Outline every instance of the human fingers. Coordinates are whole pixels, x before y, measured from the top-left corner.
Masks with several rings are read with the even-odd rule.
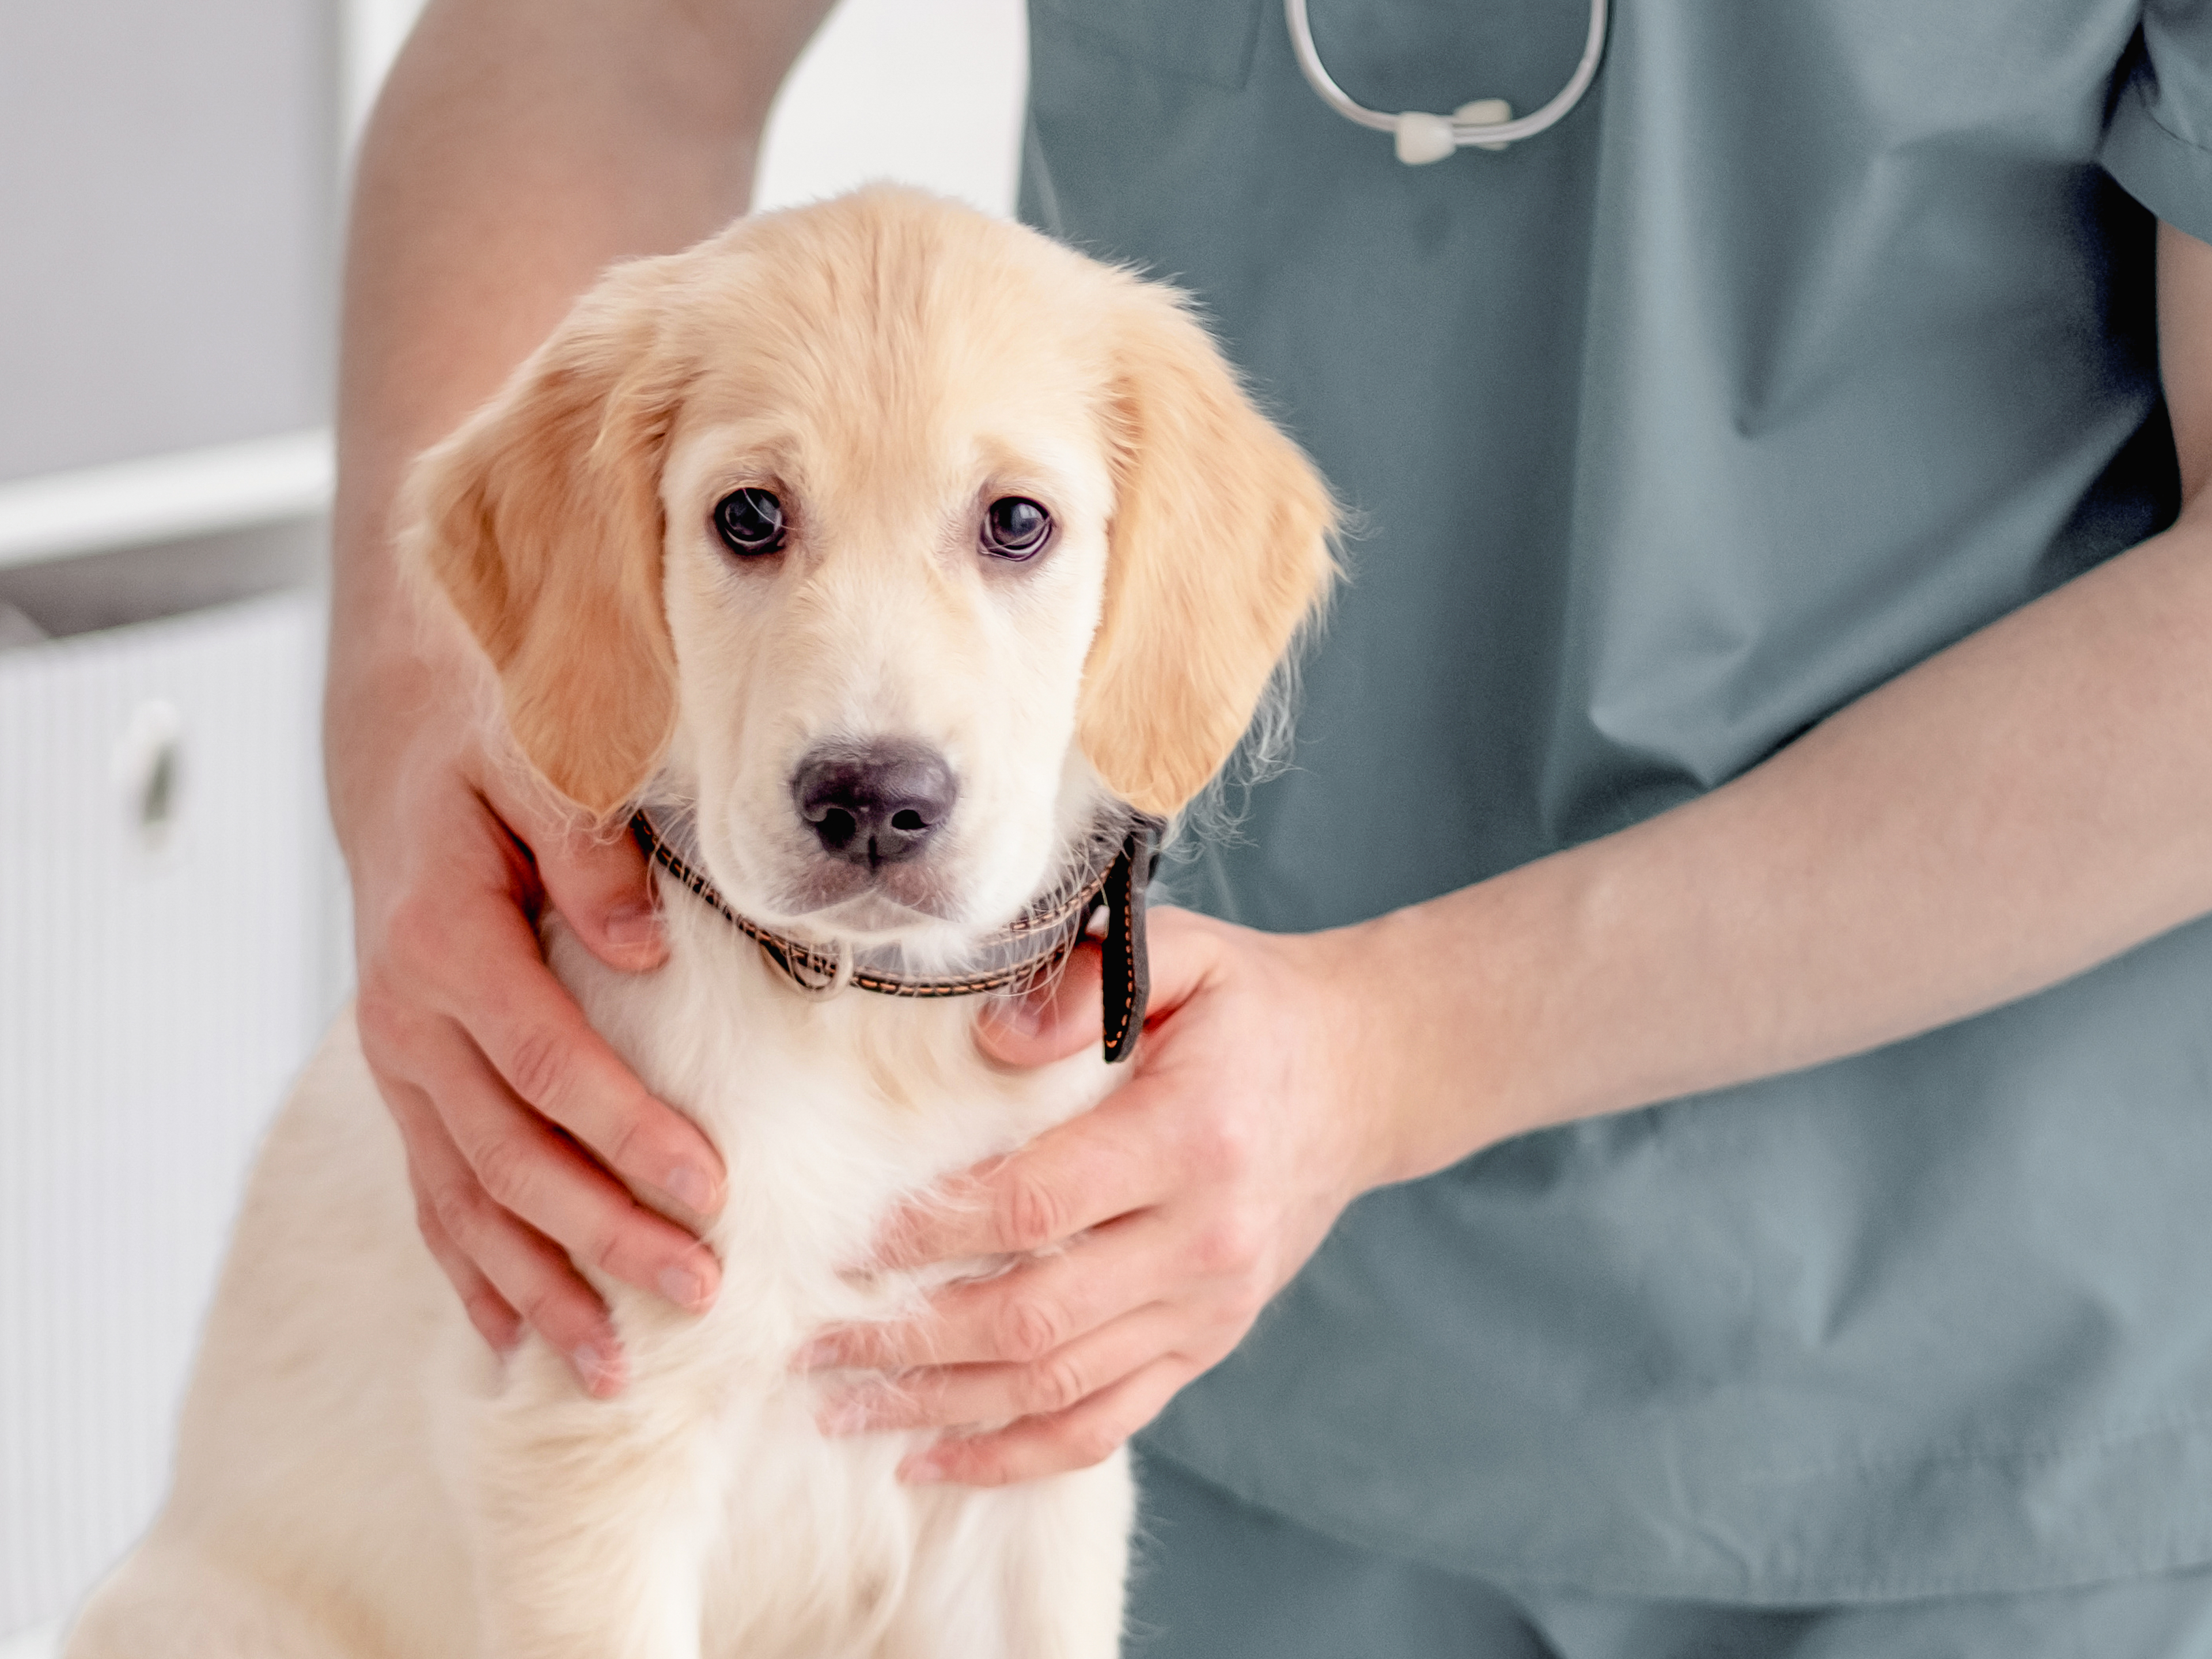
[[[1191,1330],[1179,1311],[1164,1302],[1141,1307],[1032,1362],[1019,1364],[990,1363],[917,1367],[852,1385],[825,1389],[816,1415],[826,1431],[838,1435],[921,1428],[956,1429],[1066,1412],[1165,1355],[1178,1352]],[[1198,1359],[1201,1366],[1217,1358],[1211,1342]],[[1223,1353],[1234,1343],[1232,1334],[1220,1344]]]
[[[478,752],[428,746],[387,789],[389,813],[357,826],[352,854],[362,975],[356,1011],[363,1054],[408,1141],[427,1237],[477,1326],[492,1341],[512,1340],[512,1328],[477,1279],[569,1359],[595,1393],[620,1388],[620,1350],[599,1296],[574,1268],[564,1249],[626,1281],[696,1308],[713,1296],[719,1267],[702,1245],[630,1197],[686,1222],[701,1222],[720,1201],[721,1164],[696,1127],[653,1099],[596,1036],[544,963],[532,918],[544,895],[534,863],[479,787],[489,764]],[[527,1101],[533,1090],[554,1114],[549,1122]]]
[[[410,1179],[416,1199],[418,1226],[463,1300],[476,1327],[496,1349],[506,1350],[520,1339],[521,1330],[500,1318],[501,1306],[566,1358],[586,1391],[603,1397],[619,1392],[625,1377],[621,1346],[604,1305],[557,1247],[492,1201],[452,1139],[428,1093],[410,1083],[386,1082],[383,1091],[407,1146]]]
[[[610,966],[626,972],[647,971],[666,960],[667,948],[645,856],[627,829],[602,830],[579,824],[541,799],[526,786],[512,787],[496,770],[483,781],[487,801],[501,821],[529,848],[547,898],[587,949]]]
[[[1027,1255],[1059,1248],[1094,1228],[1149,1207],[1176,1184],[1156,1138],[1142,1131],[1153,1090],[1141,1075],[1098,1106],[1047,1132],[1018,1152],[953,1177],[929,1198],[902,1209],[887,1221],[879,1235],[876,1263],[891,1270],[1004,1255]]]
[[[940,1366],[987,1362],[1039,1363],[1069,1343],[1164,1294],[1169,1285],[1180,1282],[1177,1238],[1149,1212],[1121,1219],[1078,1238],[1065,1249],[1023,1260],[1003,1273],[953,1283],[935,1293],[927,1311],[910,1321],[844,1327],[823,1334],[805,1352],[808,1369],[892,1371],[913,1366]]]
[[[696,1313],[710,1304],[720,1278],[714,1255],[686,1230],[637,1202],[629,1192],[519,1098],[459,1030],[432,1036],[422,1047],[426,1058],[437,1060],[449,1093],[442,1103],[442,1123],[485,1194],[499,1210],[563,1247],[570,1259],[630,1285],[650,1290]]]
[[[906,1459],[898,1468],[899,1478],[910,1484],[953,1483],[977,1486],[997,1486],[1066,1473],[1101,1463],[1164,1408],[1170,1399],[1201,1369],[1176,1355],[1158,1358],[1065,1412],[1024,1418],[996,1432],[970,1437],[947,1435]]]
[[[608,1170],[663,1212],[701,1224],[720,1209],[726,1175],[719,1156],[695,1124],[654,1097],[586,1020],[581,1011],[538,957],[534,933],[521,911],[500,906],[481,919],[482,940],[461,959],[497,963],[496,970],[447,977],[445,1007],[516,1096],[588,1149]],[[556,1240],[575,1249],[586,1242],[554,1231]]]
[[[1101,1437],[1133,1432],[1179,1384],[1224,1356],[1365,1182],[1364,1130],[1349,1107],[1340,1058],[1327,1050],[1346,1025],[1344,1000],[1317,949],[1166,912],[1158,939],[1173,969],[1162,1015],[1150,1028],[1133,1080],[1065,1130],[1115,1142],[1133,1176],[1097,1204],[1129,1207],[1064,1249],[1069,1278],[1056,1291],[1079,1309],[1100,1305],[1103,1262],[1129,1272],[1096,1241],[1144,1225],[1154,1263],[1133,1290],[1149,1299],[1091,1333],[1067,1310],[1031,1309],[1022,1319],[1048,1339],[1075,1332],[1039,1361],[988,1351],[1012,1304],[1036,1298],[1022,1280],[1026,1269],[939,1292],[938,1303],[957,1297],[959,1326],[874,1334],[885,1352],[912,1368],[893,1381],[937,1421],[974,1411],[976,1421],[1022,1420],[993,1435],[950,1443],[943,1478],[989,1482],[1083,1466],[1106,1454]],[[1006,1170],[1060,1164],[1057,1131],[1006,1161]],[[963,1365],[930,1366],[915,1334],[975,1356]],[[988,1199],[969,1193],[949,1208],[986,1214],[969,1237],[990,1239]],[[1027,1399],[1060,1400],[1079,1387],[1091,1394],[1060,1410],[1022,1413]],[[1005,1172],[986,1170],[975,1174],[978,1187]]]
[[[1101,953],[1096,943],[1085,941],[1070,957],[1064,968],[1047,988],[1022,997],[997,1000],[987,1005],[975,1023],[975,1041],[986,1058],[1006,1066],[1026,1069],[1066,1058],[1103,1041],[1103,1014],[1100,1003]]]
[[[878,1261],[886,1267],[907,1267],[981,1256],[1036,1252],[1061,1244],[1082,1231],[1145,1206],[1182,1183],[1187,1173],[1175,1166],[1177,1114],[1156,1110],[1188,1085],[1189,1067],[1162,1044],[1139,1048],[1129,1079],[1094,1108],[1046,1133],[1016,1152],[962,1173],[932,1194],[896,1212],[878,1231]],[[1212,981],[1215,969],[1204,937],[1181,926],[1182,912],[1158,911],[1152,1018],[1165,1023]],[[1085,1006],[1096,1013],[1097,955],[1090,951],[1086,980],[1054,1001],[1059,1035],[1038,1038],[1044,1048],[1056,1048],[1068,1030],[1081,1030]],[[978,1043],[1021,1041],[1017,1036],[984,1037]]]
[[[953,1285],[936,1294],[924,1316],[904,1322],[851,1327],[828,1334],[806,1352],[809,1368],[883,1374],[838,1381],[823,1396],[825,1419],[844,1432],[874,1427],[951,1426],[1062,1411],[1161,1355],[1176,1352],[1204,1369],[1227,1354],[1280,1283],[1279,1220],[1234,1201],[1223,1206],[1162,1206],[1085,1235],[1063,1251],[1022,1262],[1006,1273]]]
[[[520,1342],[525,1328],[520,1316],[491,1284],[470,1257],[455,1244],[437,1217],[434,1206],[425,1200],[426,1187],[412,1158],[409,1159],[410,1186],[417,1194],[417,1224],[424,1243],[459,1296],[471,1323],[488,1345],[499,1352],[509,1352]]]
[[[683,1229],[639,1205],[626,1188],[526,1104],[458,1020],[415,1005],[425,988],[416,979],[397,994],[380,968],[364,979],[358,1012],[362,1050],[406,1131],[412,1127],[400,1093],[435,1126],[441,1146],[451,1146],[467,1181],[410,1132],[410,1144],[424,1164],[442,1170],[442,1203],[461,1213],[447,1219],[447,1237],[466,1255],[503,1240],[502,1218],[522,1224],[534,1238],[547,1237],[608,1274],[693,1308],[707,1304],[720,1279],[713,1255]],[[533,951],[506,964],[508,984],[544,981],[542,998],[557,1017],[582,1018]],[[523,1290],[550,1308],[581,1297],[598,1315],[598,1298],[566,1269],[550,1284],[525,1272]],[[641,1086],[617,1064],[621,1080],[641,1094]],[[510,1302],[519,1287],[501,1285]]]

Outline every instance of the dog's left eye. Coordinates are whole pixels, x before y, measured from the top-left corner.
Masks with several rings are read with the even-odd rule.
[[[984,550],[998,557],[1012,561],[1024,561],[1035,556],[1048,539],[1052,526],[1050,515],[1040,503],[1025,497],[1006,497],[993,501],[986,514],[981,537]]]
[[[749,486],[726,495],[715,506],[713,520],[722,541],[734,553],[749,558],[777,551],[785,544],[787,528],[783,510],[777,496],[767,489]]]

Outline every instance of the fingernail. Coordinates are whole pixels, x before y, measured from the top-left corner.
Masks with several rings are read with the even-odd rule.
[[[666,1191],[684,1206],[702,1216],[710,1211],[713,1202],[712,1183],[703,1171],[690,1164],[679,1164],[670,1173],[664,1184]]]
[[[939,1483],[945,1479],[947,1472],[945,1460],[939,1451],[933,1449],[916,1455],[902,1463],[898,1470],[898,1477],[902,1482],[917,1485]]]
[[[589,1392],[597,1396],[613,1393],[620,1383],[620,1370],[618,1355],[596,1344],[586,1343],[572,1351],[571,1359]]]
[[[608,913],[605,923],[605,936],[611,944],[623,948],[658,944],[661,935],[660,923],[657,914],[649,904],[628,903],[618,907]]]
[[[656,1280],[662,1295],[671,1302],[690,1310],[697,1310],[707,1305],[708,1297],[704,1280],[697,1273],[687,1268],[673,1266],[662,1269]]]

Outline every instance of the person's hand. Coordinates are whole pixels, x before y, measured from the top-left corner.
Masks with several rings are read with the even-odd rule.
[[[649,970],[665,957],[642,857],[627,836],[597,839],[567,825],[509,758],[487,753],[466,714],[477,700],[457,685],[435,696],[355,697],[342,714],[361,740],[333,745],[334,802],[354,883],[360,982],[356,1012],[363,1052],[404,1139],[422,1236],[486,1340],[504,1350],[529,1326],[567,1357],[590,1392],[610,1395],[623,1387],[623,1359],[606,1310],[572,1260],[696,1310],[710,1304],[719,1284],[718,1263],[690,1231],[720,1206],[725,1171],[696,1127],[650,1095],[584,1018],[541,957],[533,918],[549,902],[593,954],[620,970]]]
[[[1101,1104],[1006,1158],[960,1176],[938,1202],[901,1212],[885,1231],[879,1260],[891,1267],[1010,1254],[1023,1258],[1009,1273],[947,1286],[919,1322],[833,1330],[809,1346],[805,1364],[894,1374],[842,1383],[823,1401],[822,1421],[832,1432],[1000,1425],[991,1431],[945,1435],[902,1468],[903,1479],[997,1486],[1098,1462],[1161,1410],[1176,1390],[1229,1354],[1270,1298],[1312,1254],[1350,1200],[1389,1176],[1390,1133],[1367,1107],[1370,1042],[1341,956],[1316,936],[1271,936],[1164,908],[1152,916],[1152,1006],[1130,1079]],[[988,1056],[1010,1066],[1036,1066],[1099,1041],[1097,956],[1085,950],[1047,1002],[1014,1006],[1011,1017],[978,1024],[977,1041]]]

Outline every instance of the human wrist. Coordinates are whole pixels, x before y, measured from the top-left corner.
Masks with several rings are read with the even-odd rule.
[[[1507,1139],[1575,1117],[1579,1071],[1572,1034],[1560,1031],[1562,1006],[1571,1006],[1572,937],[1561,915],[1572,907],[1571,872],[1538,865],[1328,933],[1310,936],[1334,1006],[1345,1012],[1333,1024],[1348,1093],[1370,1129],[1366,1186],[1392,1184],[1434,1173]]]
[[[1425,917],[1408,909],[1297,939],[1297,949],[1316,987],[1313,1032],[1331,1093],[1339,1100],[1354,1131],[1346,1182],[1352,1195],[1431,1173],[1477,1149],[1483,1138],[1474,1124],[1460,1121],[1467,1102],[1454,1085],[1459,1067],[1456,1036],[1439,1028],[1430,988],[1423,983]]]
[[[399,777],[426,762],[459,764],[467,744],[469,714],[480,701],[479,679],[445,627],[410,613],[394,617],[392,606],[335,609],[323,717],[327,787],[334,829],[349,865],[356,861],[363,826],[379,820],[395,805]]]

